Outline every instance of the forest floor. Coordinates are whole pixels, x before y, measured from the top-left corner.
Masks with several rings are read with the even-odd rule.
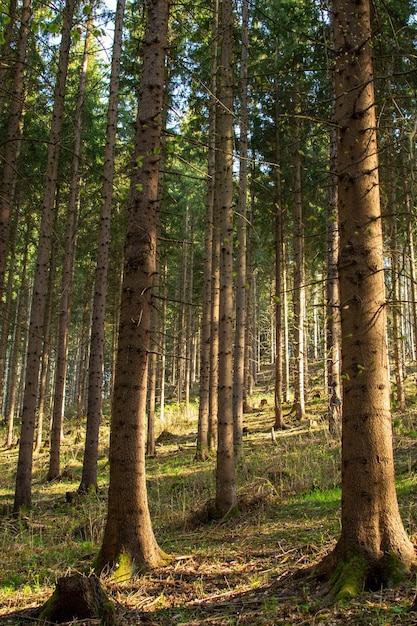
[[[329,606],[323,601],[325,587],[312,579],[294,577],[295,573],[319,561],[332,549],[339,534],[340,486],[340,445],[329,436],[325,421],[326,404],[318,397],[308,405],[309,420],[301,424],[288,421],[289,429],[278,433],[275,442],[271,438],[272,398],[265,392],[256,399],[267,398],[268,405],[245,416],[245,455],[238,468],[240,515],[215,522],[205,514],[215,491],[214,458],[204,463],[195,461],[196,407],[168,410],[165,430],[158,436],[157,457],[148,460],[149,497],[155,533],[162,549],[174,557],[169,566],[114,584],[102,577],[103,585],[116,606],[116,620],[120,626],[143,624],[149,626],[298,625],[417,625],[417,612],[410,611],[416,592],[416,579],[395,588],[363,593],[349,603]],[[44,603],[51,594],[57,578],[71,572],[89,573],[100,545],[105,518],[108,471],[107,454],[108,428],[103,430],[99,494],[69,498],[67,493],[76,493],[81,474],[83,443],[77,443],[75,427],[68,426],[65,434],[62,479],[49,484],[45,482],[48,459],[47,448],[35,458],[33,487],[34,505],[31,511],[16,517],[11,514],[17,449],[0,451],[0,547],[2,559],[0,571],[0,624],[38,624],[31,609]],[[410,537],[417,537],[417,410],[415,406],[403,415],[394,414],[395,446],[398,497],[404,522]],[[99,623],[73,620],[72,625]]]

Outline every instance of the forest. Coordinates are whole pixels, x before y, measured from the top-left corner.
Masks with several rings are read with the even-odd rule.
[[[415,590],[417,381],[416,201],[417,6],[412,0],[213,0],[199,3],[146,0],[139,2],[0,0],[0,432],[1,623],[141,624],[417,624],[417,599]]]

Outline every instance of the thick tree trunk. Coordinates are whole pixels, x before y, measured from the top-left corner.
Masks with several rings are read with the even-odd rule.
[[[382,231],[379,188],[375,106],[373,84],[372,44],[369,0],[333,0],[334,41],[336,54],[335,72],[336,118],[338,129],[338,175],[340,242],[339,268],[342,334],[343,419],[342,434],[342,490],[341,535],[335,548],[323,568],[332,574],[331,590],[336,599],[343,599],[360,592],[364,585],[376,589],[399,580],[415,561],[414,548],[407,536],[399,513],[395,485],[389,381],[386,343],[387,333]]]
[[[156,269],[156,247],[157,213],[162,111],[169,8],[167,0],[148,0],[146,7],[146,28],[143,49],[143,61],[136,127],[134,163],[128,212],[128,221],[124,257],[124,271],[120,312],[119,337],[111,423],[110,459],[110,477],[107,519],[103,541],[97,564],[100,571],[105,567],[116,567],[115,577],[131,576],[133,566],[154,567],[163,564],[167,558],[157,544],[153,531],[148,505],[145,470],[146,434],[146,400],[151,327],[152,292]]]
[[[88,379],[87,422],[82,476],[79,489],[82,491],[90,488],[97,489],[97,469],[99,438],[99,434],[102,412],[103,374],[105,334],[105,322],[110,241],[111,209],[113,194],[114,164],[115,148],[116,143],[120,66],[125,0],[117,0],[110,80],[109,101],[107,115],[106,140],[104,158],[101,211],[99,228],[93,302]]]

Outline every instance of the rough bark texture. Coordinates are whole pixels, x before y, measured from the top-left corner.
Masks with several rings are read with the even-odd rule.
[[[335,80],[336,100],[336,119],[338,126],[338,190],[339,194],[340,250],[339,264],[342,334],[343,417],[342,421],[342,527],[340,538],[326,565],[332,574],[332,593],[338,598],[350,597],[366,586],[375,588],[397,582],[415,561],[413,546],[407,536],[399,512],[395,487],[386,338],[386,313],[384,288],[383,247],[379,191],[370,17],[370,4],[368,0],[333,0],[334,41],[336,50]]]
[[[244,385],[245,379],[245,349],[246,327],[246,310],[247,288],[246,265],[247,243],[247,216],[248,140],[247,133],[248,123],[248,4],[246,0],[242,1],[242,36],[240,82],[240,124],[239,151],[240,155],[239,168],[239,190],[237,216],[237,239],[238,245],[236,263],[236,322],[234,356],[233,405],[234,427],[234,446],[236,459],[243,456],[243,402],[245,395]]]
[[[86,577],[79,574],[59,578],[51,598],[38,610],[39,620],[45,620],[49,623],[60,623],[69,622],[75,619],[79,620],[88,619],[100,619],[103,626],[112,626],[115,622],[114,615],[115,609],[113,604],[100,584],[99,579],[95,576]]]
[[[121,300],[119,336],[111,425],[110,456],[110,478],[107,521],[102,546],[97,565],[100,571],[107,566],[116,568],[116,577],[130,575],[133,566],[150,567],[161,565],[166,558],[158,546],[153,532],[148,505],[145,473],[147,380],[151,327],[152,291],[156,268],[156,235],[161,126],[161,114],[163,101],[164,71],[169,7],[167,0],[148,0],[146,7],[146,29],[143,53],[143,62],[135,141],[135,164],[132,177],[124,258],[124,271]]]
[[[232,74],[232,0],[223,0],[220,4],[220,19],[221,45],[219,72],[219,93],[216,130],[217,134],[216,172],[217,200],[220,216],[220,288],[219,333],[218,440],[216,480],[216,509],[222,516],[234,510],[237,505],[237,496],[233,441],[234,432],[233,415],[233,355],[232,351],[233,335],[233,174],[233,122],[232,109],[233,105]]]

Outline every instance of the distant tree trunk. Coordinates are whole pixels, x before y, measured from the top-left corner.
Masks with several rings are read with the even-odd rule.
[[[56,263],[53,261],[56,257],[56,249],[57,243],[54,239],[52,246],[50,257],[50,267],[48,277],[48,282],[47,291],[45,299],[45,307],[43,321],[43,342],[40,363],[39,389],[36,425],[36,432],[34,452],[38,454],[42,446],[44,427],[45,415],[47,411],[47,394],[50,371],[50,358],[52,318],[52,306],[56,269]],[[54,226],[56,224],[57,214],[55,210]]]
[[[393,368],[395,376],[395,395],[398,407],[403,412],[406,408],[405,383],[405,376],[403,354],[403,336],[401,324],[401,315],[402,307],[400,290],[400,271],[397,224],[398,218],[396,211],[395,184],[392,184],[392,197],[391,206],[394,213],[391,223],[391,235],[390,239],[391,253],[391,273],[392,303],[391,307],[392,317],[392,343],[394,355],[394,359]]]
[[[203,288],[203,300],[201,326],[200,363],[199,409],[196,459],[202,461],[208,459],[209,449],[209,417],[210,407],[211,335],[212,313],[212,269],[213,247],[213,220],[215,156],[215,100],[213,95],[210,100],[209,139],[207,181],[206,208],[204,244],[204,265]],[[217,52],[217,33],[218,7],[215,5],[213,25],[212,50],[211,93],[215,93],[215,87]],[[213,2],[217,6],[217,0]]]
[[[24,251],[21,263],[21,271],[20,284],[17,297],[12,349],[10,357],[8,388],[6,408],[5,414],[7,426],[6,446],[11,447],[13,440],[14,417],[17,401],[17,386],[19,363],[21,356],[21,343],[24,326],[24,315],[27,310],[28,302],[27,268],[29,248],[29,242],[31,231],[29,226],[27,226]]]
[[[301,180],[300,131],[300,122],[296,117],[294,124],[294,151],[293,155],[294,167],[294,282],[293,306],[294,310],[294,360],[295,364],[294,379],[294,408],[296,420],[302,420],[305,416],[305,362],[307,357],[305,343],[305,270],[304,247],[304,233]],[[294,109],[298,112],[298,103]]]
[[[237,213],[237,240],[238,244],[236,266],[236,323],[234,357],[233,402],[234,428],[234,447],[236,459],[243,456],[243,408],[245,373],[246,304],[247,286],[246,268],[247,240],[246,232],[247,226],[247,202],[248,140],[247,136],[248,128],[248,76],[248,0],[242,0],[242,32],[240,82],[240,110],[239,151],[240,155],[239,168],[239,191]]]
[[[113,193],[114,161],[116,141],[119,92],[121,51],[125,5],[125,0],[118,0],[116,7],[114,36],[113,43],[110,81],[109,86],[110,90],[107,114],[106,139],[104,158],[101,213],[100,218],[95,275],[91,331],[88,376],[87,421],[82,475],[79,490],[84,492],[90,488],[97,489],[97,468],[100,426],[102,415],[103,373],[105,334],[105,323],[110,240],[111,212]]]
[[[119,338],[112,409],[110,451],[110,476],[107,518],[101,550],[98,557],[98,571],[108,566],[117,568],[116,576],[130,575],[134,566],[155,567],[164,563],[167,558],[158,546],[153,532],[148,505],[145,471],[146,431],[146,404],[151,325],[152,292],[156,269],[157,212],[163,98],[169,9],[168,0],[148,0],[146,7],[146,21],[141,79],[138,101],[133,172],[132,176],[124,257],[124,271],[120,312]]]
[[[153,350],[150,355],[149,360],[148,394],[147,427],[146,455],[153,458],[156,454],[155,431],[155,419],[156,397],[156,393],[157,357],[154,346]]]
[[[56,364],[50,448],[50,456],[47,480],[51,481],[57,479],[60,475],[60,453],[64,414],[66,378],[67,373],[69,329],[70,324],[76,248],[80,176],[79,169],[81,154],[82,117],[87,79],[88,62],[90,53],[91,29],[93,21],[93,12],[91,8],[87,21],[83,55],[74,120],[74,130],[73,151],[71,167],[69,197],[68,201],[63,263],[60,292],[59,315],[56,354]]]
[[[233,46],[232,30],[233,26],[232,0],[220,0],[220,53],[216,133],[217,137],[216,172],[217,203],[220,216],[220,289],[219,324],[218,440],[216,477],[216,508],[219,515],[224,516],[237,507],[237,492],[233,440],[234,431],[233,418],[233,355],[232,351],[233,337],[233,113],[233,74],[232,70]]]
[[[284,235],[283,235],[282,258],[282,302],[283,324],[283,401],[288,403],[290,398],[290,362],[289,339],[289,314],[288,291],[287,284],[288,280],[287,271],[287,250],[284,239]]]
[[[16,255],[17,243],[19,232],[20,216],[17,210],[16,215],[12,225],[11,231],[9,257],[7,284],[5,286],[5,292],[3,297],[1,321],[0,350],[0,410],[5,416],[5,404],[7,372],[6,356],[9,348],[9,335],[12,330],[10,326],[11,322],[13,298],[13,294],[15,289]]]
[[[158,365],[158,378],[159,382],[158,386],[159,390],[160,420],[161,427],[164,428],[165,420],[165,380],[166,358],[166,325],[167,303],[167,287],[166,283],[167,271],[167,266],[165,261],[162,265],[161,272],[160,291],[162,304],[158,318],[159,318],[159,326],[158,326],[160,337],[160,355]]]
[[[57,180],[61,130],[63,121],[64,103],[74,8],[74,0],[66,0],[63,16],[63,24],[54,98],[51,129],[48,145],[48,152],[42,213],[38,247],[30,318],[25,387],[22,411],[21,426],[14,506],[16,512],[23,506],[30,508],[32,503],[31,487],[34,434],[35,430],[38,381],[42,348],[44,306],[47,287],[49,257]]]
[[[332,132],[330,142],[330,181],[327,223],[327,269],[326,292],[326,358],[329,407],[329,432],[336,437],[341,435],[341,418],[342,402],[340,365],[341,361],[340,347],[341,339],[339,282],[337,265],[339,252],[338,203],[336,168],[337,164],[337,137],[336,132]]]
[[[3,42],[1,48],[0,55],[2,62],[0,65],[0,85],[2,85],[2,89],[0,91],[0,117],[4,120],[4,113],[3,109],[6,100],[10,95],[10,84],[11,64],[13,45],[15,25],[18,18],[16,14],[17,3],[16,0],[10,0],[8,10],[9,21],[5,26],[3,32]]]
[[[417,278],[414,242],[413,230],[414,224],[414,217],[411,212],[410,205],[410,196],[407,199],[407,242],[409,262],[408,265],[410,279],[409,282],[411,313],[412,335],[413,342],[412,358],[414,362],[414,367],[416,366],[417,358],[417,296],[416,292]]]
[[[5,275],[9,248],[10,224],[15,198],[18,159],[21,149],[23,118],[23,109],[25,98],[25,85],[26,55],[31,15],[31,0],[23,0],[19,18],[16,14],[16,3],[12,0],[9,7],[10,23],[5,27],[3,51],[5,55],[0,64],[0,114],[3,107],[5,94],[10,90],[9,99],[9,109],[7,117],[6,128],[2,142],[0,169],[1,174],[0,181],[0,303],[3,299]],[[2,400],[5,376],[5,359],[7,347],[9,312],[10,301],[7,300],[3,313],[2,328],[3,332],[0,341],[0,412]],[[12,44],[13,31],[18,18],[20,25],[15,55],[13,59],[13,76],[10,86],[8,76],[12,62]],[[9,277],[9,284],[12,285],[12,273]]]
[[[219,365],[219,313],[220,287],[220,232],[219,221],[220,217],[217,199],[217,190],[215,190],[213,217],[212,279],[211,312],[211,333],[210,352],[209,415],[209,423],[208,438],[210,450],[215,450],[217,446],[218,434],[217,426],[218,422],[218,391],[219,373],[218,369]]]
[[[0,301],[2,301],[9,241],[10,217],[15,193],[17,170],[17,162],[20,151],[21,143],[22,117],[25,87],[24,80],[26,65],[26,54],[31,14],[31,0],[23,0],[19,21],[20,25],[15,57],[13,61],[13,82],[8,115],[5,140],[2,148],[0,190]],[[13,13],[12,17],[16,18],[12,4]],[[2,91],[6,85],[2,82]]]
[[[274,405],[275,418],[274,425],[274,429],[282,429],[284,425],[282,405],[283,373],[283,279],[283,215],[281,199],[281,174],[280,170],[281,156],[281,149],[279,121],[279,86],[278,79],[275,78],[274,86],[275,96],[274,111],[275,117],[274,121],[275,127],[275,156],[276,160],[274,173],[275,183],[275,293],[275,341],[276,345],[275,350],[275,382]]]
[[[247,251],[247,270],[246,272],[248,284],[246,302],[246,318],[245,341],[245,370],[243,409],[247,413],[250,409],[250,404],[248,400],[253,391],[253,378],[252,374],[253,352],[253,329],[254,323],[253,318],[254,314],[253,291],[254,272],[253,261],[253,253],[254,243],[252,234],[254,229],[250,228],[248,232]],[[255,202],[253,184],[251,190],[251,198],[249,210],[249,224],[254,224],[254,206]]]
[[[331,593],[337,600],[348,599],[362,591],[364,586],[376,589],[399,581],[416,562],[414,548],[405,531],[398,507],[395,485],[389,381],[386,342],[387,331],[382,232],[378,171],[377,129],[373,81],[372,38],[369,0],[332,0],[334,20],[336,120],[338,131],[338,180],[340,236],[339,276],[341,297],[343,402],[341,535],[333,551],[321,565],[320,570],[331,577]]]

